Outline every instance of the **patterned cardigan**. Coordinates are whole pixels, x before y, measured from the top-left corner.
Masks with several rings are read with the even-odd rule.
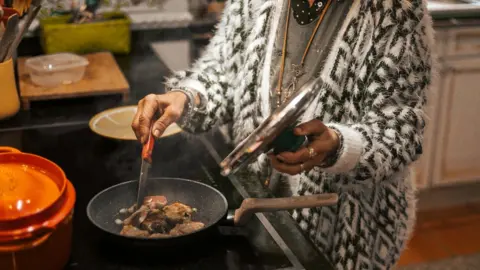
[[[424,106],[426,102],[426,94],[432,75],[433,59],[431,49],[433,42],[433,32],[425,1],[419,0],[355,0],[351,8],[320,74],[327,86],[319,90],[316,102],[307,109],[300,122],[318,118],[329,126],[337,128],[342,134],[344,146],[337,163],[326,169],[316,168],[309,172],[287,177],[294,195],[334,192],[339,193],[339,202],[336,206],[308,209],[300,209],[293,212],[293,218],[337,269],[390,269],[395,265],[412,231],[415,218],[415,187],[409,175],[409,167],[422,153],[423,132],[425,125]],[[166,84],[167,88],[188,87],[199,92],[206,102],[206,113],[196,115],[182,127],[191,132],[202,132],[224,123],[232,123],[233,141],[238,143],[254,130],[270,113],[269,78],[273,44],[279,23],[279,14],[286,0],[229,0],[226,5],[222,19],[204,55],[187,71],[179,72],[168,78]],[[251,172],[262,173],[267,171],[268,159],[263,155],[248,168]]]

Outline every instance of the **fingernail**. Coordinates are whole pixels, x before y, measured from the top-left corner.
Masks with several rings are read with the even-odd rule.
[[[160,136],[160,132],[157,128],[155,131],[154,129],[153,135],[158,138]]]
[[[278,158],[276,159],[279,159],[281,161],[285,161],[284,157],[280,155],[276,157]]]

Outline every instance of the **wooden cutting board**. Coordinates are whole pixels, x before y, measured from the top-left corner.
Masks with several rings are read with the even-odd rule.
[[[101,52],[84,55],[88,60],[89,64],[86,69],[83,79],[78,82],[50,88],[39,86],[33,83],[25,66],[25,62],[29,57],[24,57],[18,58],[17,63],[19,78],[20,97],[23,109],[29,110],[31,101],[82,97],[98,95],[121,94],[125,100],[128,99],[129,89],[129,85],[113,56],[110,52]]]

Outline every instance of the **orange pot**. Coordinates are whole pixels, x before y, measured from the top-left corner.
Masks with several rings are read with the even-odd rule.
[[[0,269],[5,270],[60,270],[67,264],[71,251],[72,225],[73,210],[76,197],[75,191],[72,184],[67,180],[63,170],[54,163],[44,158],[31,154],[23,153],[16,149],[8,147],[0,147]]]

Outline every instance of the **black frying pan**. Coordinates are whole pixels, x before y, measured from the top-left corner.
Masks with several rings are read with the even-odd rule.
[[[130,207],[136,202],[137,188],[137,181],[130,181],[115,185],[102,191],[92,198],[87,207],[87,215],[94,225],[107,233],[111,238],[120,243],[140,247],[166,247],[183,246],[190,243],[198,243],[199,238],[207,236],[220,223],[238,225],[244,225],[254,213],[293,209],[318,207],[335,204],[339,197],[335,194],[323,194],[297,197],[262,199],[245,199],[239,209],[228,211],[228,204],[226,198],[217,189],[202,183],[190,180],[174,178],[157,178],[148,180],[148,196],[155,195],[164,195],[169,202],[178,201],[198,209],[192,220],[202,222],[206,225],[203,229],[190,234],[165,238],[142,238],[120,235],[122,226],[115,223],[120,209]]]

